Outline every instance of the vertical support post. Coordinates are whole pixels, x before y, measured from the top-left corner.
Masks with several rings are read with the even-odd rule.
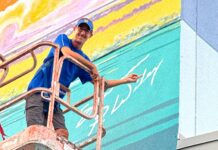
[[[49,110],[48,112],[47,127],[51,129],[54,129],[53,124],[53,114],[54,112],[53,109],[54,111],[55,97],[58,93],[59,95],[59,90],[58,85],[59,87],[58,80],[58,71],[62,71],[60,70],[59,69],[58,61],[59,59],[59,50],[60,52],[59,48],[56,48],[55,51],[54,57],[53,68],[52,81],[51,85],[51,89],[52,93],[50,97]]]
[[[101,146],[103,127],[103,117],[104,101],[104,82],[105,82],[103,77],[101,78],[100,79],[100,99],[98,107],[98,128],[97,139],[96,150],[101,150]]]

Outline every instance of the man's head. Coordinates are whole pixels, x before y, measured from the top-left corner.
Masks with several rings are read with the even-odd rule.
[[[72,40],[73,38],[73,44],[77,49],[81,49],[84,44],[87,40],[88,39],[93,35],[93,25],[92,21],[86,18],[81,18],[76,24],[74,28],[74,30]]]

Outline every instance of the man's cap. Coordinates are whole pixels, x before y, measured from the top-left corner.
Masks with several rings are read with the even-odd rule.
[[[82,18],[77,22],[76,26],[78,26],[82,24],[86,24],[89,28],[91,30],[93,30],[94,26],[93,28],[93,24],[92,21],[87,18]]]

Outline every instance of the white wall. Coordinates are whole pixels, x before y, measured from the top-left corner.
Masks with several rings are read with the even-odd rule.
[[[192,21],[194,18],[196,24],[191,24],[190,19],[186,19],[184,14],[184,20],[181,21],[181,39],[180,68],[180,108],[179,133],[186,137],[190,137],[218,130],[218,52],[214,44],[207,40],[211,33],[209,31],[214,29],[209,28],[206,30],[204,30],[205,34],[199,33],[197,29],[204,28],[199,22],[203,19],[209,19],[208,24],[213,18],[204,18],[200,16],[193,13]],[[214,34],[218,36],[217,27],[214,30]],[[200,9],[199,3],[195,3],[199,5],[198,6]],[[187,6],[183,4],[183,7]],[[210,7],[205,5],[204,7]],[[192,6],[196,8],[197,6]],[[208,33],[206,33],[208,29]]]

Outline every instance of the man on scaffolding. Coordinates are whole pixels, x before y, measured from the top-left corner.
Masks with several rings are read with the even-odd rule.
[[[73,32],[72,39],[69,39],[66,34],[61,34],[56,38],[55,43],[60,46],[60,52],[59,56],[70,56],[81,62],[87,66],[92,69],[90,74],[76,65],[71,62],[67,60],[64,61],[60,76],[59,82],[66,87],[69,87],[70,83],[74,81],[78,76],[83,84],[87,82],[93,82],[99,75],[96,67],[90,60],[87,55],[83,53],[82,48],[86,41],[93,36],[93,25],[92,21],[86,18],[81,18],[76,24],[73,28]],[[26,114],[27,126],[36,125],[42,125],[46,126],[48,114],[48,110],[49,102],[45,100],[41,97],[40,93],[35,93],[26,99]],[[29,82],[28,91],[35,88],[41,87],[50,88],[51,86],[53,67],[54,53],[55,49],[53,47],[47,56],[44,60],[42,65],[36,73],[30,83]],[[62,136],[68,139],[68,131],[65,124],[63,113],[58,102],[55,102],[54,111],[53,122],[54,128],[58,136]],[[113,87],[118,85],[132,82],[136,82],[139,76],[135,74],[132,74],[124,78],[117,80],[106,80],[105,84],[107,88]],[[60,98],[64,98],[64,94],[60,94]]]

